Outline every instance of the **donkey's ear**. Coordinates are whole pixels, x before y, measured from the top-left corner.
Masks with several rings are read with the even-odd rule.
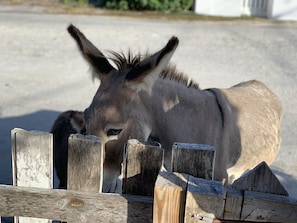
[[[67,29],[70,34],[75,40],[76,41],[81,52],[83,56],[92,66],[92,67],[97,75],[98,75],[100,80],[109,73],[113,70],[115,69],[108,61],[101,51],[96,48],[84,35],[84,34],[80,32],[80,30],[71,24]]]
[[[165,47],[158,52],[146,58],[142,61],[126,75],[127,85],[136,91],[145,90],[150,93],[154,83],[158,78],[163,69],[167,66],[174,52],[178,45],[179,41],[177,37],[172,37],[169,41]]]

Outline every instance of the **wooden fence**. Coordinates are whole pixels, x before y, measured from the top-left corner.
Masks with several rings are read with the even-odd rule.
[[[102,163],[102,144],[100,139],[91,136],[73,135],[69,136],[68,179],[68,190],[52,189],[53,183],[53,136],[49,133],[13,129],[12,134],[13,186],[0,185],[0,216],[22,216],[15,217],[15,221],[24,222],[49,222],[49,219],[71,222],[171,222],[199,223],[212,222],[216,223],[231,222],[297,222],[297,200],[290,197],[266,164],[262,163],[231,185],[226,185],[222,182],[212,181],[212,172],[215,155],[215,148],[204,145],[177,143],[173,144],[172,167],[172,172],[162,171],[163,155],[163,149],[157,144],[142,143],[136,140],[129,140],[125,149],[122,173],[123,177],[123,194],[111,194],[101,193],[103,172]]]

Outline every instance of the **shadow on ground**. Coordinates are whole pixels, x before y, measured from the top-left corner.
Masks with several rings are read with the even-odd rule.
[[[12,177],[11,154],[11,130],[15,128],[21,128],[27,130],[33,130],[44,131],[49,132],[52,124],[60,113],[60,112],[56,111],[46,110],[42,110],[21,116],[14,117],[0,118],[0,177],[0,184],[5,184],[12,185]]]
[[[0,177],[0,184],[4,184],[11,185],[12,183],[12,175],[11,154],[11,130],[15,128],[21,128],[27,130],[33,130],[49,132],[53,123],[57,117],[61,112],[57,111],[47,110],[42,110],[21,116],[4,118],[0,117]],[[13,223],[13,217],[2,218],[2,223]],[[54,175],[54,187],[56,188],[58,183]]]

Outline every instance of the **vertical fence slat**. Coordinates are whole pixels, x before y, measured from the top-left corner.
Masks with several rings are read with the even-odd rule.
[[[170,222],[171,223],[180,223],[184,222],[184,215],[186,198],[186,194],[188,178],[187,174],[176,173],[172,173],[161,171],[158,176],[157,180],[155,184],[154,193],[154,201],[153,222],[156,223]]]
[[[243,200],[243,193],[241,190],[237,190],[230,186],[227,186],[226,198],[224,210],[224,219],[233,220],[240,220],[242,206]]]
[[[101,192],[102,188],[102,180],[103,162],[102,143],[100,139],[94,136],[87,136],[79,134],[73,134],[69,136],[68,147],[68,175],[67,188],[73,190],[85,191],[94,192]]]
[[[163,164],[164,151],[159,144],[146,142],[142,143],[135,139],[130,139],[127,143],[124,154],[123,169],[122,171],[123,175],[123,193],[126,194],[138,195],[149,196],[153,196],[154,185],[160,170]]]
[[[212,146],[200,144],[178,143],[174,143],[172,153],[172,172],[185,173],[197,177],[212,180],[213,178],[213,173],[215,154],[215,148]],[[195,159],[192,158],[195,157]]]
[[[13,186],[20,186],[44,188],[50,189],[53,188],[53,138],[52,134],[43,132],[33,131],[28,131],[21,129],[16,128],[11,131],[12,147],[12,155],[13,177]],[[15,222],[19,222],[23,223],[27,222],[34,223],[47,223],[52,221],[44,219],[21,217],[15,217]]]

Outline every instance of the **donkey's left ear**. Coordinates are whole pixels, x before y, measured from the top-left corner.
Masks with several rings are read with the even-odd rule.
[[[137,91],[144,90],[150,93],[155,82],[158,78],[163,69],[167,66],[174,52],[178,45],[179,41],[177,37],[172,37],[168,42],[166,46],[158,52],[146,58],[142,61],[126,75],[127,85],[133,89]]]
[[[99,78],[101,80],[106,76],[112,71],[116,69],[109,63],[107,59],[100,50],[95,47],[85,36],[80,30],[71,24],[68,28],[68,31],[77,43],[78,46],[83,56],[90,64],[95,72],[95,73]]]

